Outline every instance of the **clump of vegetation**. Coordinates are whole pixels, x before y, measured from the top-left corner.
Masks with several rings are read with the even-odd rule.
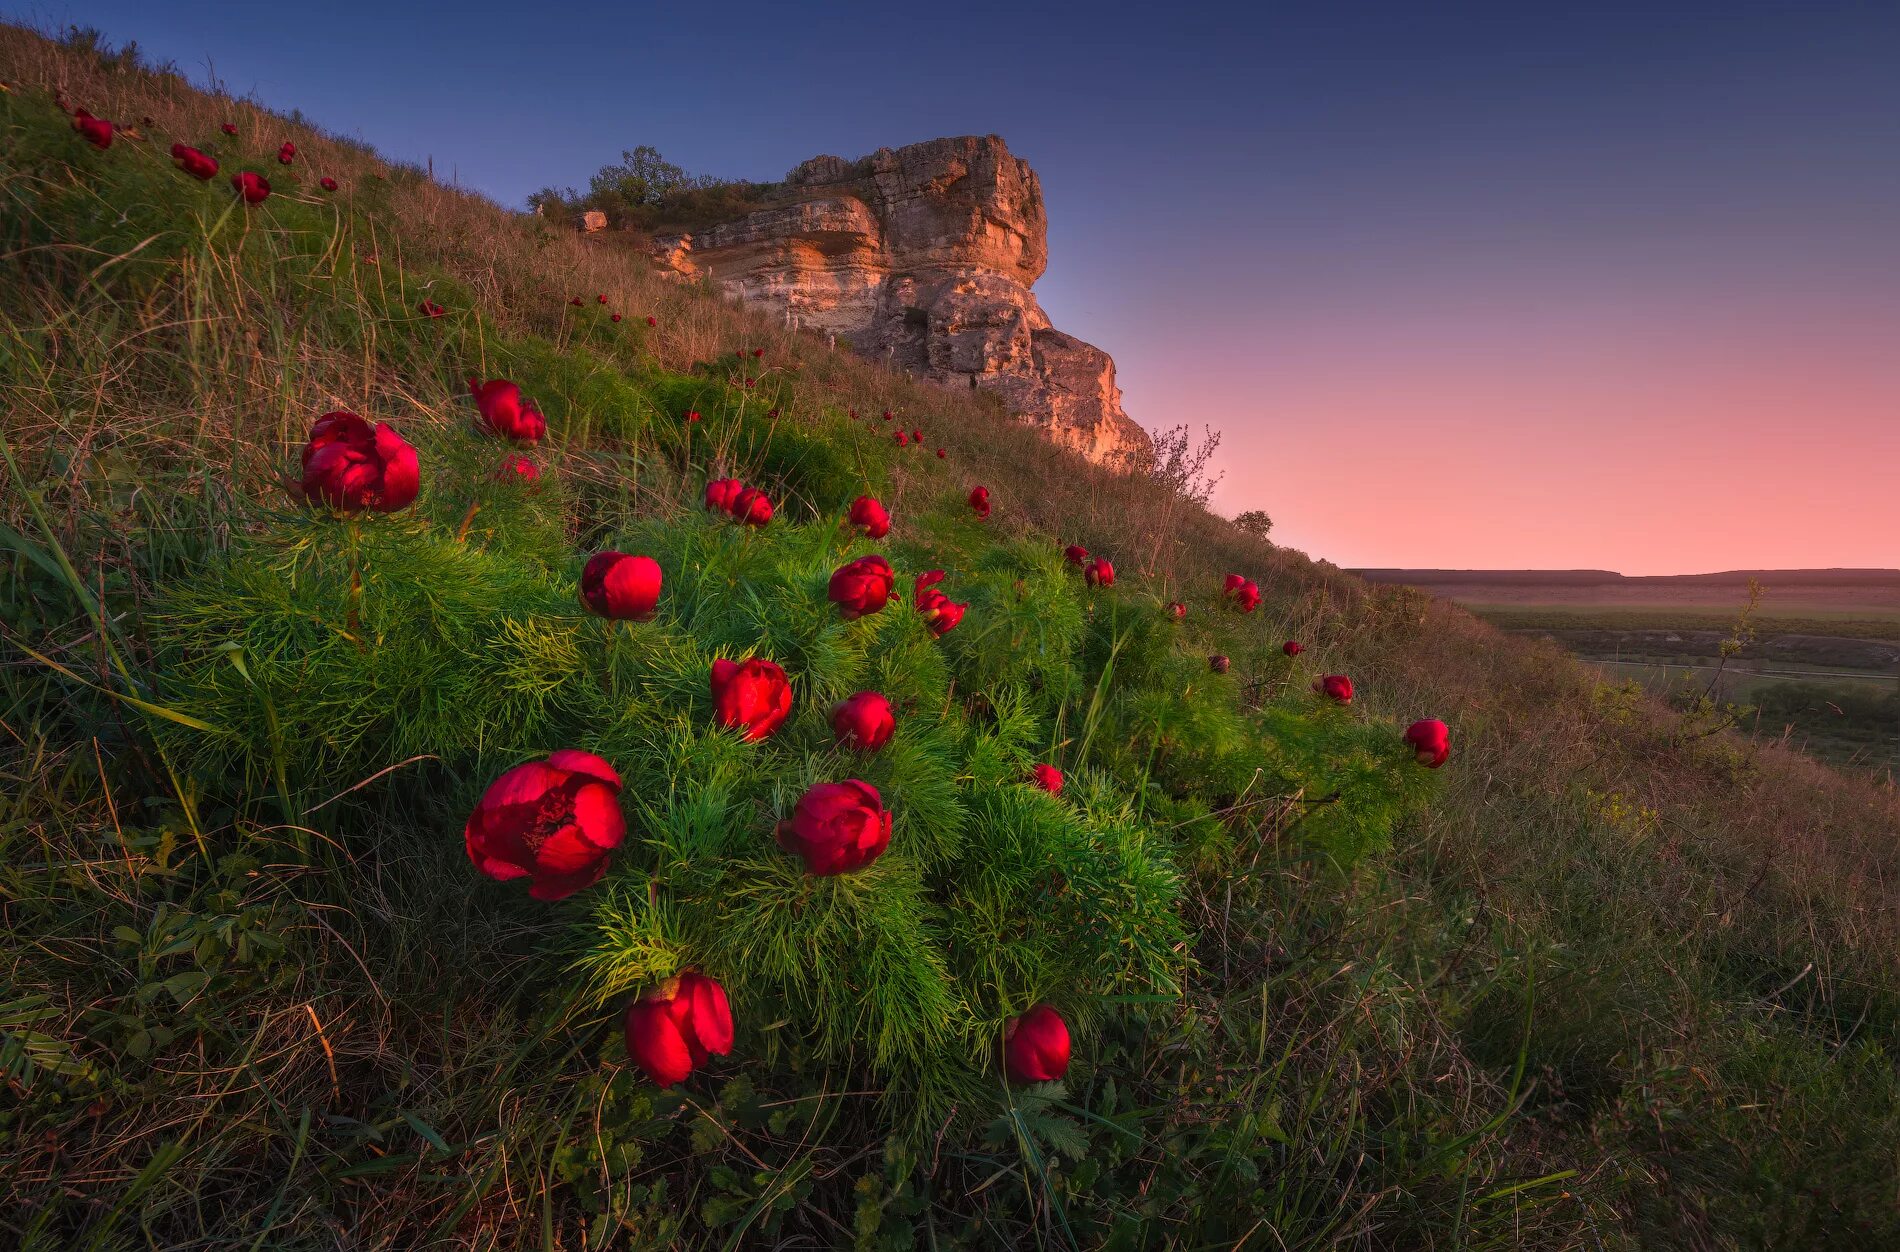
[[[695,175],[667,160],[650,144],[623,151],[620,162],[604,166],[591,178],[587,190],[547,187],[529,196],[529,207],[545,216],[565,220],[593,210],[604,214],[609,227],[651,234],[689,231],[744,215],[766,202],[781,185]]]
[[[0,27],[0,320],[7,397],[0,602],[0,1110],[10,1240],[20,1246],[1881,1246],[1895,1238],[1893,796],[1717,729],[1417,597],[1360,584],[1234,529],[1205,510],[1206,460],[1182,431],[1155,465],[1104,472],[969,397],[914,385],[244,102]],[[893,819],[840,874],[812,874],[812,831],[784,831],[815,786],[857,779]],[[585,866],[539,866],[572,785],[610,794]],[[832,706],[864,690],[886,698],[891,736],[873,751],[841,740]],[[384,428],[303,460],[314,418],[337,409]],[[869,612],[875,570],[834,594],[833,576],[874,552],[905,577]],[[75,131],[57,96],[120,127],[108,148]],[[510,771],[534,767],[526,816],[490,794]],[[717,661],[771,661],[742,699]],[[171,142],[219,161],[205,182],[173,166]],[[271,191],[245,204],[228,173],[268,172]]]

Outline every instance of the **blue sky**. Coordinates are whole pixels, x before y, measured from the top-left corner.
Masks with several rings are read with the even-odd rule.
[[[542,184],[577,184],[624,148],[647,142],[694,171],[765,180],[822,151],[850,157],[939,135],[998,132],[1040,172],[1051,221],[1051,270],[1036,290],[1058,325],[1116,356],[1130,414],[1150,426],[1208,423],[1224,432],[1221,508],[1266,507],[1285,541],[1347,564],[1608,566],[1635,573],[1785,564],[1900,564],[1900,517],[1890,473],[1900,451],[1900,4],[1866,4],[790,5],[664,5],[0,3],[0,12],[41,25],[81,21],[184,69],[436,169],[513,206]]]

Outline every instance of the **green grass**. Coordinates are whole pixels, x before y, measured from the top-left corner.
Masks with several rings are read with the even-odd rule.
[[[0,292],[0,370],[13,463],[0,510],[0,915],[4,915],[0,1229],[19,1247],[374,1247],[1885,1247],[1900,1239],[1891,1185],[1900,1127],[1894,793],[1737,738],[1707,708],[1678,713],[1401,589],[1370,588],[1230,529],[1164,483],[1089,468],[971,397],[913,386],[309,129],[107,56],[0,27],[0,212],[13,242]],[[499,768],[569,743],[615,760],[632,834],[606,883],[554,907],[474,875],[458,839],[467,806]],[[343,523],[292,507],[277,484],[316,412],[341,405],[393,423],[423,451],[425,492],[412,512]],[[656,1090],[627,1064],[617,1025],[627,994],[689,961],[732,986],[740,1046],[679,1089]],[[900,816],[892,854],[862,875],[815,884],[771,848],[770,827],[807,781],[849,768],[877,781]],[[821,597],[827,570],[866,545],[837,529],[841,504],[871,488],[899,518],[885,551],[905,573],[940,566],[970,616],[934,641],[904,605],[842,624]],[[551,417],[541,491],[506,490],[461,398],[468,373],[520,380]],[[745,746],[708,726],[706,663],[752,649],[781,659],[798,685],[794,719],[770,742]],[[227,216],[222,186],[187,182],[161,156],[169,135],[202,140],[236,163],[294,137],[307,162],[260,211]],[[579,563],[605,545],[656,555],[669,590],[655,622],[609,630],[573,604]],[[1001,1019],[1046,996],[1077,1024],[1076,1062],[1063,1085],[1009,1089],[995,1073]],[[847,764],[827,743],[825,704],[870,684],[901,700],[904,728],[885,756]],[[712,523],[695,504],[704,478],[729,472],[768,484],[783,511],[764,534]],[[72,136],[46,87],[152,127],[100,154]],[[1452,763],[1427,775],[1395,740],[1404,720],[1432,713],[1454,726]],[[847,410],[923,422],[950,458],[905,458]],[[1071,540],[1118,557],[1118,587],[1090,594],[1059,557]],[[1257,575],[1268,598],[1251,618],[1220,611],[1225,570]],[[1306,683],[1343,669],[1362,692],[1351,710],[1320,706]],[[1019,781],[1041,759],[1072,776],[1059,800]],[[999,502],[983,525],[960,502],[976,480]],[[565,299],[602,291],[625,323]],[[413,314],[423,291],[451,307],[439,322]],[[307,191],[320,170],[346,183],[333,199]]]

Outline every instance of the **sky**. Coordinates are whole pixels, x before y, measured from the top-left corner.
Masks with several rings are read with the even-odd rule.
[[[1218,509],[1266,509],[1277,541],[1349,567],[1606,568],[1634,574],[1787,567],[1900,565],[1900,3],[1801,2],[1206,5],[857,4],[403,3],[0,3],[0,14],[42,26],[79,21],[183,69],[435,169],[512,207],[542,185],[583,185],[594,169],[643,142],[697,173],[766,180],[821,152],[849,157],[942,135],[998,133],[1039,172],[1048,209],[1050,268],[1035,290],[1056,325],[1112,353],[1129,414],[1152,430],[1184,424],[1220,431]]]

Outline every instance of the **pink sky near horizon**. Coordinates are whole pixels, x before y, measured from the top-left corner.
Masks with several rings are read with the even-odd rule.
[[[1225,477],[1213,501],[1225,513],[1264,506],[1275,519],[1275,541],[1348,566],[1467,568],[1610,568],[1626,574],[1691,573],[1733,568],[1900,567],[1900,352],[1891,315],[1841,324],[1745,319],[1744,324],[1714,325],[1634,313],[1618,321],[1500,325],[1470,321],[1261,328],[1275,342],[1240,379],[1186,367],[1174,376],[1195,382],[1168,407],[1219,415]]]

